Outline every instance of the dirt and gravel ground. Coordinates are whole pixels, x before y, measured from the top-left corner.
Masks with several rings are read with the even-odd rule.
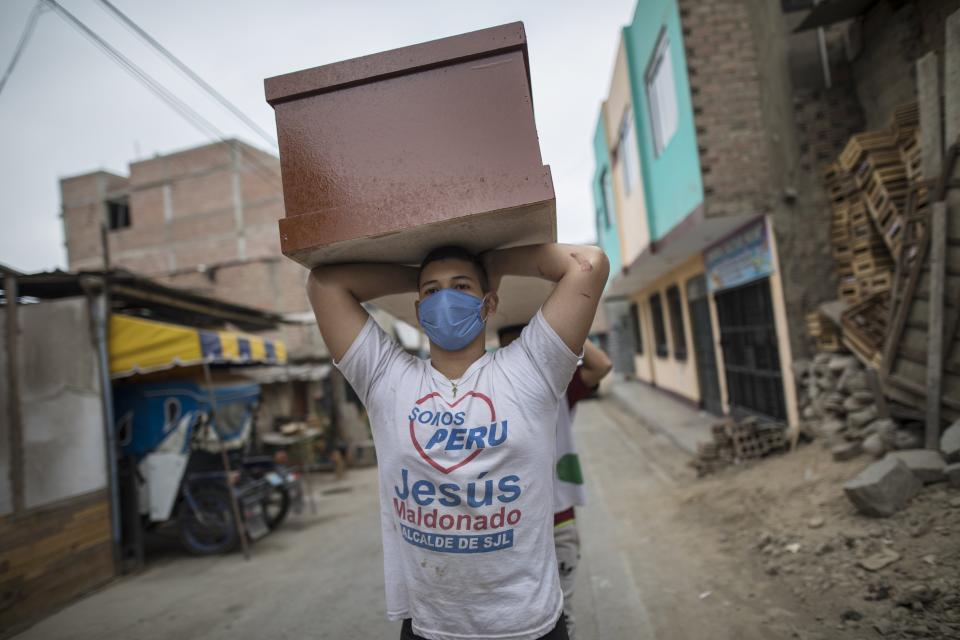
[[[959,492],[929,486],[903,514],[875,521],[856,515],[842,494],[841,484],[869,461],[864,459],[838,464],[818,445],[699,479],[686,462],[690,459],[666,436],[649,430],[609,400],[584,402],[575,421],[589,491],[589,504],[578,511],[583,547],[575,600],[580,640],[703,640],[856,639],[881,637],[960,638],[960,515]],[[315,478],[318,512],[293,518],[285,527],[253,546],[249,563],[238,556],[193,559],[170,543],[142,574],[122,578],[51,616],[17,637],[25,639],[241,640],[251,638],[393,639],[399,636],[399,624],[385,621],[375,469],[352,470],[344,481],[335,484],[328,475]],[[882,551],[895,552],[899,558],[877,572],[860,568],[857,563]]]
[[[927,486],[907,509],[889,518],[877,519],[858,515],[842,493],[842,483],[873,461],[867,455],[841,464],[833,461],[828,451],[814,443],[789,454],[768,458],[747,467],[734,467],[695,483],[683,490],[683,510],[700,525],[716,527],[724,552],[762,571],[766,580],[789,589],[795,600],[794,613],[805,618],[801,637],[821,638],[872,637],[917,638],[960,638],[960,493],[941,484]],[[774,626],[788,621],[774,618],[770,622]],[[875,563],[888,565],[872,571]]]

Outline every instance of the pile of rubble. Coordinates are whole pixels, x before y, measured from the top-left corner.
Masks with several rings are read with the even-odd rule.
[[[881,417],[878,407],[884,400],[876,398],[869,382],[867,371],[857,358],[851,355],[820,352],[810,361],[796,361],[795,374],[800,387],[800,409],[805,431],[828,446],[837,460],[846,460],[865,452],[879,458],[889,451],[920,448],[923,441],[923,423],[916,421],[896,421],[888,417]]]
[[[927,449],[915,449],[893,452],[866,468],[844,485],[844,493],[861,514],[877,517],[888,517],[901,510],[927,485],[947,481],[952,488],[960,488],[960,419],[943,433],[939,451]]]
[[[772,453],[784,451],[787,447],[787,441],[783,424],[762,422],[757,417],[748,417],[738,421],[731,418],[712,426],[712,441],[698,443],[697,456],[689,463],[698,471],[698,476],[702,476],[732,464],[736,464],[748,460],[764,457]]]

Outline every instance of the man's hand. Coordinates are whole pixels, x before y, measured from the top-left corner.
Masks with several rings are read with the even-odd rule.
[[[306,283],[307,293],[320,331],[333,359],[338,362],[345,354],[362,329],[369,316],[361,303],[378,297],[417,290],[417,268],[386,264],[339,264],[318,267],[312,270]]]
[[[609,263],[605,254],[598,247],[556,244],[541,244],[488,252],[482,256],[493,291],[504,275],[530,276],[544,278],[558,284],[542,308],[545,319],[573,352],[579,353],[585,342],[594,318],[597,306],[609,273]]]

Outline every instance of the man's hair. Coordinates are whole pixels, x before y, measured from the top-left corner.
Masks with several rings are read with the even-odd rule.
[[[449,259],[455,259],[464,261],[473,265],[477,270],[479,277],[479,281],[482,291],[486,293],[489,289],[489,283],[487,274],[483,264],[479,257],[462,247],[456,246],[443,246],[431,250],[423,260],[419,269],[417,282],[419,288],[423,272],[428,265],[434,262]]]

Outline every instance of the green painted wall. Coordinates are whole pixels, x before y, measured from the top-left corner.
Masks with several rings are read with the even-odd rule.
[[[678,6],[675,0],[638,0],[632,23],[623,29],[640,154],[650,234],[653,241],[659,240],[684,218],[703,202],[704,196],[685,54]],[[655,156],[653,136],[646,89],[645,74],[662,30],[665,30],[669,43],[677,93],[678,121],[676,132],[659,156]]]

